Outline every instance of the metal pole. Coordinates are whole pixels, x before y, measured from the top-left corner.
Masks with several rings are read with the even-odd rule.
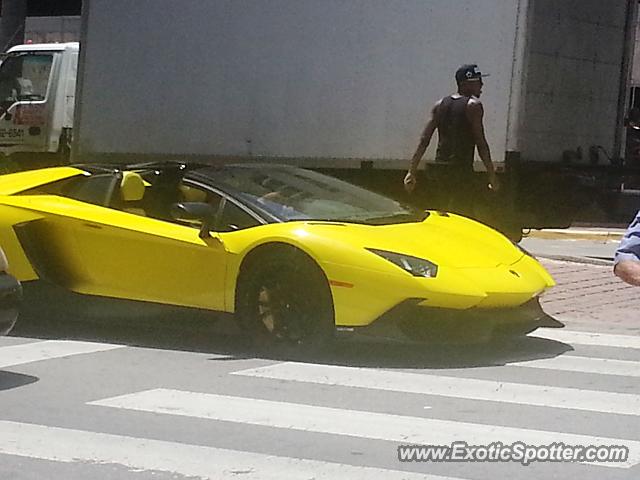
[[[19,44],[24,43],[25,27],[25,23],[27,12],[27,0],[2,0],[2,15],[0,19],[0,46],[2,53],[12,46]]]
[[[521,152],[521,136],[523,116],[523,99],[526,92],[526,85],[527,75],[526,68],[528,61],[528,43],[533,15],[533,0],[518,0],[518,4],[512,64],[510,91],[507,124],[507,130],[506,155],[509,156],[511,152]]]
[[[629,87],[632,71],[632,67],[638,18],[638,0],[627,0],[627,13],[625,27],[625,31],[623,59],[621,71],[616,133],[612,159],[621,159],[624,155],[624,140],[625,136],[624,121],[627,113],[629,96]]]
[[[71,144],[70,163],[77,163],[89,161],[86,157],[86,152],[81,148],[82,134],[82,102],[84,86],[85,66],[87,62],[86,47],[87,44],[89,17],[91,9],[91,0],[83,0],[81,14],[80,43],[80,50],[75,95],[73,129],[73,135]]]

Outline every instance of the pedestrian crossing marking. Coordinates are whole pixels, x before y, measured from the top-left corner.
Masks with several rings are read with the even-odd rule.
[[[339,435],[408,444],[450,444],[457,441],[479,444],[523,442],[534,446],[562,442],[569,445],[620,445],[629,447],[629,457],[626,463],[593,464],[606,467],[629,468],[640,464],[640,441],[476,423],[327,407],[259,399],[165,389],[156,389],[90,402],[90,405],[300,431],[304,432]],[[192,445],[28,424],[0,421],[0,453],[61,462],[117,463],[134,469],[163,471],[204,478],[235,479],[240,470],[247,479],[279,479],[298,478],[355,479],[364,478],[447,480],[452,478],[398,471]],[[640,394],[622,393],[438,375],[355,367],[285,362],[231,373],[239,376],[417,394],[541,407],[578,410],[610,414],[640,416]],[[52,340],[0,346],[0,369],[35,362],[119,349],[127,346],[100,343]],[[555,357],[511,362],[506,366],[522,369],[540,369],[635,378],[640,377],[640,362],[566,354]],[[533,335],[570,344],[629,349],[640,349],[640,337],[539,328]],[[158,464],[158,453],[147,455],[143,450],[157,447],[164,452],[178,448],[182,457]],[[226,460],[194,465],[191,459],[203,455]],[[90,445],[78,456],[72,451],[85,442],[95,442],[98,446]],[[68,454],[57,447],[59,436],[66,446]],[[131,457],[130,448],[139,450]]]
[[[0,368],[12,367],[29,363],[73,356],[78,355],[108,351],[126,347],[123,345],[119,345],[77,341],[59,340],[47,340],[15,345],[0,347]]]
[[[492,380],[377,370],[367,368],[287,362],[234,372],[234,375],[321,384],[399,392],[441,396],[463,399],[499,402],[535,406],[580,410],[623,415],[640,415],[640,395],[520,383],[514,383]]]
[[[461,480],[456,478],[385,469],[287,457],[156,440],[23,423],[0,421],[0,454],[4,454],[67,463],[118,464],[137,471],[160,471],[208,480],[309,480],[369,480],[373,479],[398,480]]]
[[[539,328],[533,332],[530,336],[543,338],[569,344],[590,345],[595,346],[621,348],[640,349],[640,336],[612,334],[566,330],[562,329],[548,328]]]
[[[629,457],[626,463],[596,464],[609,467],[628,468],[640,463],[640,442],[634,441],[549,431],[462,422],[346,409],[331,408],[304,404],[165,389],[155,389],[91,402],[90,405],[238,423],[309,432],[339,435],[412,444],[429,444],[446,445],[458,441],[464,441],[474,445],[486,445],[497,441],[507,444],[522,442],[532,445],[544,445],[560,442],[570,445],[622,445],[629,448]]]
[[[578,356],[572,355],[560,355],[556,357],[516,362],[511,362],[506,365],[529,368],[548,369],[573,372],[631,377],[640,377],[640,362]]]

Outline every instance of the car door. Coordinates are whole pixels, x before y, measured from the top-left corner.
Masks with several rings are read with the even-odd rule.
[[[144,216],[144,212],[133,213],[108,207],[73,198],[51,195],[37,195],[32,197],[14,197],[14,203],[26,206],[30,209],[47,214],[44,220],[25,226],[22,236],[31,240],[31,253],[39,252],[41,271],[45,271],[49,279],[79,293],[157,302],[224,311],[228,309],[224,301],[227,255],[223,242],[216,233],[207,238],[200,238],[197,226],[180,224]],[[75,188],[92,201],[97,198],[96,189],[91,190],[91,195],[85,195],[86,183]]]
[[[81,252],[90,280],[88,293],[225,311],[224,294],[226,274],[227,253],[219,236],[215,235],[204,239],[199,237],[197,228],[120,211],[109,212],[108,222],[102,212],[88,212],[80,218],[74,232],[78,248]]]
[[[128,298],[225,311],[224,295],[228,254],[220,237],[214,233],[208,238],[200,238],[198,224],[185,224],[166,218],[154,218],[147,216],[144,208],[124,209],[120,210],[110,209],[106,212],[97,211],[84,215],[75,230],[76,243],[84,253],[86,269],[92,276],[92,286],[99,294]],[[219,203],[220,199],[207,194],[210,202]]]

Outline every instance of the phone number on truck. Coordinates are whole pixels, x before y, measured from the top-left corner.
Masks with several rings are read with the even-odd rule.
[[[24,130],[13,128],[9,128],[11,129],[0,129],[0,138],[4,139],[7,138],[13,139],[22,138],[24,137]]]

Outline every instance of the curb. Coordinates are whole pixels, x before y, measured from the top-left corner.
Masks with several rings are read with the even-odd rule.
[[[537,258],[544,259],[567,262],[574,263],[587,264],[599,266],[604,266],[613,267],[613,259],[607,260],[597,258],[585,257],[572,256],[564,255],[536,255]]]
[[[545,229],[543,230],[533,230],[523,236],[526,238],[552,239],[567,240],[588,240],[597,241],[605,243],[609,241],[613,242],[617,242],[621,240],[625,232],[615,231],[597,231],[570,229],[565,230],[559,229]]]

